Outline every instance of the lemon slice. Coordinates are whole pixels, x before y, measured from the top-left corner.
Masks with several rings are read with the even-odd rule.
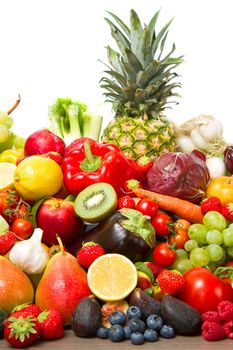
[[[16,167],[16,165],[8,162],[0,162],[0,191],[13,187],[14,178],[14,174]]]
[[[120,254],[105,254],[96,259],[91,265],[88,270],[87,278],[89,287],[93,294],[100,299],[104,301],[115,301],[123,299],[127,297],[135,288],[137,284],[137,271],[135,265],[126,257]]]

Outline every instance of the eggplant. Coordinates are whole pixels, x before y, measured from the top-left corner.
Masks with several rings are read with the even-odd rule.
[[[85,235],[81,236],[81,243],[84,242],[93,241],[99,244],[104,248],[106,253],[116,253],[121,254],[127,257],[134,262],[140,261],[147,255],[151,248],[153,244],[148,244],[146,240],[141,237],[136,233],[129,230],[123,227],[123,223],[127,221],[126,215],[122,215],[121,211],[117,211],[93,228],[88,230]],[[152,243],[155,238],[154,231],[150,232],[150,239],[152,234]],[[140,223],[138,221],[138,227],[140,227]],[[151,225],[150,224],[149,220],[147,224]],[[132,210],[131,208],[126,210]]]

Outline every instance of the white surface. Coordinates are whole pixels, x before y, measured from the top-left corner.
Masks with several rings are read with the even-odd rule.
[[[109,105],[103,105],[102,91],[98,85],[104,67],[97,59],[107,62],[105,45],[115,46],[108,26],[104,19],[107,10],[113,12],[129,24],[129,9],[134,8],[144,22],[148,22],[154,13],[161,7],[160,27],[173,17],[175,17],[170,29],[170,43],[176,42],[176,55],[185,55],[185,62],[180,69],[182,87],[180,91],[182,95],[178,105],[166,114],[178,124],[202,113],[213,115],[222,121],[224,128],[224,136],[228,141],[232,141],[232,81],[233,76],[232,63],[233,59],[232,40],[233,27],[232,14],[232,2],[228,0],[96,0],[19,0],[0,0],[0,109],[8,110],[20,92],[22,99],[21,103],[14,115],[15,122],[14,130],[25,136],[38,129],[48,125],[47,114],[49,104],[53,103],[55,98],[68,96],[86,102],[92,111],[104,114],[105,125],[113,116]]]

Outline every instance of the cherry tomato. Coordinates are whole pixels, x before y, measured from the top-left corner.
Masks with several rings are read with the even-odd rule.
[[[5,211],[14,209],[16,207],[19,200],[20,199],[19,196],[15,190],[11,190],[7,189],[9,190],[4,190],[0,192],[0,215],[1,215],[9,222],[11,218],[11,213],[8,215],[4,213]]]
[[[178,293],[179,300],[180,299],[193,307],[201,313],[212,310],[213,311],[217,310],[218,303],[225,300],[233,301],[233,290],[230,284],[227,283],[222,280],[205,268],[194,268],[186,272],[183,276],[185,280],[185,286],[184,290]]]
[[[178,219],[175,223],[175,229],[177,229],[181,228],[187,230],[191,224],[190,222],[184,219]]]
[[[146,199],[142,199],[137,203],[136,207],[136,211],[137,210],[143,214],[143,215],[150,216],[152,218],[156,215],[158,211],[158,207],[157,203],[150,199],[148,199],[144,198]]]
[[[184,244],[189,240],[189,238],[188,234],[186,230],[182,228],[177,228],[176,230],[175,228],[175,233],[169,240],[169,244],[171,245],[175,244],[175,248],[178,249],[182,249],[184,248]]]
[[[165,236],[169,236],[170,234],[171,227],[173,227],[172,220],[172,218],[168,215],[164,213],[160,213],[153,217],[152,221],[151,223],[155,230],[157,236],[161,237]]]
[[[14,211],[12,215],[12,220],[14,221],[15,219],[22,218],[26,220],[29,220],[30,218],[30,214],[29,209],[30,207],[24,203],[23,203],[17,208],[18,209]]]
[[[172,249],[169,246],[166,242],[164,243],[159,243],[154,249],[152,253],[152,256],[155,262],[165,267],[172,265],[175,262],[176,258],[176,252]]]
[[[34,229],[33,226],[32,222],[28,220],[21,218],[19,218],[14,220],[12,225],[11,227],[11,231],[13,231],[16,235],[19,238],[24,239],[28,239],[32,234]]]

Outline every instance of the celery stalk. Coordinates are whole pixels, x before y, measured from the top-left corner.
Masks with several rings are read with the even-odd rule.
[[[83,115],[84,120],[83,129],[83,136],[86,137],[90,138],[96,141],[99,141],[102,124],[103,117],[98,115],[93,114],[89,112],[85,112]]]

